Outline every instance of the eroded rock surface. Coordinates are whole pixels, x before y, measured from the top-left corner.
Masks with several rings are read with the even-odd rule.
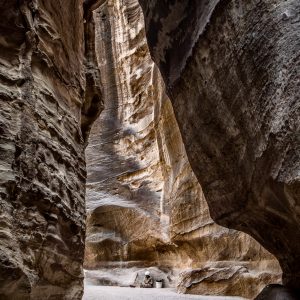
[[[300,146],[299,133],[300,119],[299,82],[299,58],[300,4],[298,0],[284,1],[277,0],[265,1],[252,0],[248,1],[199,1],[189,0],[179,1],[155,0],[149,1],[139,0],[145,13],[147,36],[152,56],[160,68],[168,90],[192,168],[202,187],[213,218],[219,224],[249,233],[278,258],[283,270],[283,281],[286,286],[296,288],[300,286],[300,220],[299,216],[300,194]]]
[[[0,36],[0,103],[1,107],[0,116],[0,237],[0,299],[81,299],[83,291],[83,274],[82,270],[85,233],[85,173],[84,139],[81,132],[81,114],[89,110],[90,102],[89,98],[97,93],[90,92],[85,98],[85,78],[84,55],[89,49],[84,47],[84,34],[82,1],[77,0],[65,1],[13,1],[0,1]],[[94,104],[94,114],[100,113],[97,104],[102,99],[98,97]],[[87,129],[93,120],[86,118],[84,122]]]
[[[152,62],[146,45],[142,13],[136,1],[93,1],[0,0],[0,86],[0,156],[0,217],[0,299],[81,299],[83,278],[85,170],[84,151],[92,124],[97,118],[105,102],[105,110],[92,130],[91,144],[87,152],[89,157],[88,230],[86,253],[86,267],[93,268],[104,266],[144,266],[156,264],[162,270],[167,266],[179,270],[191,267],[195,270],[183,274],[182,287],[191,292],[206,274],[212,279],[206,282],[208,293],[217,294],[215,273],[227,278],[225,285],[246,296],[257,292],[233,288],[237,282],[245,283],[245,270],[254,275],[255,287],[278,280],[279,270],[271,255],[247,235],[216,225],[210,218],[198,180],[203,186],[213,217],[221,224],[249,232],[279,258],[284,271],[284,281],[293,288],[299,284],[299,242],[299,211],[299,142],[295,133],[299,128],[299,103],[297,96],[298,61],[299,3],[295,1],[209,1],[169,1],[142,1],[146,16],[149,42],[153,57],[160,68],[172,102],[167,97],[158,71]],[[196,178],[191,170],[174,116],[173,105]],[[269,277],[260,276],[264,268]]]
[[[168,267],[177,271],[189,268],[201,269],[203,275],[209,278],[205,284],[205,289],[199,288],[196,282],[190,286],[185,284],[196,272],[186,272],[179,286],[181,292],[194,293],[238,295],[253,297],[268,283],[280,281],[280,270],[275,259],[256,242],[245,234],[218,226],[212,221],[200,186],[189,165],[171,103],[164,91],[164,85],[160,74],[151,59],[145,37],[143,17],[137,0],[117,1],[107,0],[97,7],[92,16],[96,32],[97,61],[100,69],[104,101],[104,109],[92,128],[88,146],[86,151],[88,176],[87,193],[87,230],[85,267],[89,269],[106,268],[101,271],[105,276],[101,280],[98,275],[97,280],[108,284],[115,284],[119,280],[114,276],[108,276],[109,268],[157,266],[163,268]],[[209,276],[209,268],[214,268],[219,275]],[[223,275],[228,271],[234,273],[225,280]],[[243,271],[235,272],[236,268]]]

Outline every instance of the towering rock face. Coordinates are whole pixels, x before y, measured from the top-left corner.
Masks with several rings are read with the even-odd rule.
[[[154,104],[153,93],[154,67],[148,52],[143,29],[142,14],[137,1],[107,1],[92,13],[96,31],[96,40],[97,58],[100,69],[102,82],[105,108],[100,117],[93,126],[86,153],[88,170],[87,201],[88,216],[87,225],[88,233],[87,237],[86,260],[87,267],[91,267],[102,262],[130,260],[147,260],[154,261],[157,254],[155,247],[167,243],[167,226],[163,226],[161,211],[163,182],[163,176],[160,166],[154,121]]]
[[[97,115],[101,106],[100,94],[96,88],[85,96],[84,35],[82,0],[61,1],[55,1],[0,1],[0,30],[1,34],[0,45],[0,133],[0,199],[0,299],[81,299],[83,275],[82,271],[85,231],[85,177],[84,140],[81,133],[81,118],[83,125],[83,131],[87,133],[91,122]],[[94,116],[87,116],[92,101],[94,106]]]
[[[274,259],[256,242],[245,234],[218,226],[212,221],[200,186],[190,167],[171,103],[164,91],[164,85],[160,74],[151,59],[145,36],[143,16],[137,0],[106,0],[98,3],[90,19],[95,29],[96,60],[100,70],[101,84],[103,88],[104,109],[92,128],[86,153],[88,177],[87,192],[87,232],[85,258],[85,268],[95,270],[100,268],[157,266],[174,270],[195,269],[184,272],[180,278],[179,291],[192,293],[255,296],[268,282],[279,282],[280,270]],[[88,276],[93,277],[95,273],[87,272]],[[102,278],[102,282],[108,279]]]
[[[213,1],[209,3],[196,1],[169,1],[141,1],[146,14],[149,41],[154,59],[159,66],[171,96],[172,106],[164,91],[164,85],[150,58],[146,44],[141,11],[136,0],[47,1],[43,0],[0,0],[0,82],[1,86],[0,137],[0,238],[0,299],[81,299],[83,275],[85,170],[84,153],[92,123],[96,120],[103,106],[102,96],[106,109],[93,129],[90,147],[87,152],[89,159],[88,230],[85,264],[90,268],[122,261],[137,265],[154,265],[180,269],[192,267],[193,271],[183,273],[180,290],[201,293],[203,287],[211,293],[253,295],[263,284],[277,280],[277,270],[272,257],[247,235],[217,226],[210,218],[198,180],[202,183],[214,218],[222,224],[249,232],[277,255],[284,269],[286,283],[291,286],[298,286],[299,245],[291,242],[291,231],[295,242],[299,240],[299,185],[297,179],[299,168],[299,144],[295,138],[295,130],[299,127],[296,94],[297,39],[293,36],[299,25],[299,4],[295,1],[249,1]],[[196,178],[190,168],[174,116],[172,105],[175,110]],[[287,56],[281,56],[281,48],[286,48]],[[266,271],[270,264],[274,274]]]
[[[300,125],[299,76],[299,58],[300,4],[298,0],[284,1],[277,0],[265,1],[252,0],[248,1],[200,1],[192,0],[176,1],[140,0],[145,16],[148,41],[152,56],[160,69],[168,90],[192,168],[202,187],[213,218],[219,224],[249,233],[278,258],[283,270],[283,281],[286,286],[293,288],[300,288],[300,220],[299,216],[300,194],[300,150],[299,129]]]

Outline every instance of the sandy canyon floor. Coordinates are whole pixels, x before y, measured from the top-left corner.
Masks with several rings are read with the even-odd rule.
[[[211,300],[242,300],[245,298],[235,297],[228,297],[222,296],[218,297],[214,296],[207,296],[185,295],[181,295],[176,293],[174,289],[164,288],[166,289],[147,289],[135,288],[119,287],[101,286],[89,285],[85,285],[85,292],[82,300],[183,300],[188,299]]]

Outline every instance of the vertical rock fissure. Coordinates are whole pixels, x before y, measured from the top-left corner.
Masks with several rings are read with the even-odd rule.
[[[82,107],[81,112],[81,129],[86,146],[87,144],[90,130],[93,123],[98,117],[104,108],[102,90],[103,92],[103,87],[101,85],[101,76],[98,64],[96,52],[96,33],[94,17],[93,16],[95,8],[95,1],[90,3],[86,0],[84,3],[84,24],[85,58],[85,75],[86,81],[85,100]]]
[[[139,0],[144,11],[147,36],[151,53],[165,80],[191,165],[204,191],[213,219],[221,225],[246,232],[252,236],[277,257],[283,269],[283,282],[289,288],[300,288],[299,244],[300,234],[299,225],[299,198],[300,144],[298,134],[300,124],[299,115],[299,37],[300,23],[299,18],[300,6],[299,1],[292,0],[283,2],[279,0],[265,2],[255,0],[247,1],[219,1],[220,5],[216,5],[209,17],[207,11],[211,2],[188,0],[183,1],[155,0],[147,1]],[[170,34],[170,21],[171,17],[174,24],[180,24],[180,30],[175,29],[175,34]],[[201,27],[201,23],[207,21],[208,16],[210,20],[199,37],[194,35]],[[186,37],[191,37],[192,41],[185,43]],[[191,53],[192,47],[192,54],[187,61],[185,57]]]

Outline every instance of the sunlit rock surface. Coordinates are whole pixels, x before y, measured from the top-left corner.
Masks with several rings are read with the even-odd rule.
[[[0,106],[0,197],[0,299],[81,299],[83,291],[83,274],[82,270],[85,233],[85,176],[84,140],[81,133],[81,115],[84,111],[82,106],[89,110],[89,94],[85,100],[84,34],[82,1],[77,0],[63,1],[19,1],[0,1]],[[85,123],[88,128],[93,120],[86,118]],[[100,112],[97,107],[93,112]]]
[[[177,270],[194,269],[199,271],[187,271],[180,277],[179,288],[180,292],[222,295],[240,295],[253,298],[267,283],[280,282],[280,270],[276,261],[256,242],[245,234],[218,226],[212,221],[200,186],[189,165],[178,127],[170,101],[164,92],[164,85],[157,69],[151,60],[145,37],[143,18],[140,8],[136,0],[118,1],[105,1],[105,2],[94,10],[93,19],[95,24],[97,61],[100,67],[101,83],[103,87],[104,109],[92,128],[88,146],[86,151],[88,176],[87,195],[87,231],[85,261],[85,267],[90,270],[102,268],[105,274],[109,273],[109,268],[155,266],[172,268]],[[107,284],[117,284],[117,277],[105,275],[108,280]],[[210,275],[212,267],[215,274]],[[197,277],[200,269],[201,277]],[[114,274],[118,271],[114,270],[110,274]]]

